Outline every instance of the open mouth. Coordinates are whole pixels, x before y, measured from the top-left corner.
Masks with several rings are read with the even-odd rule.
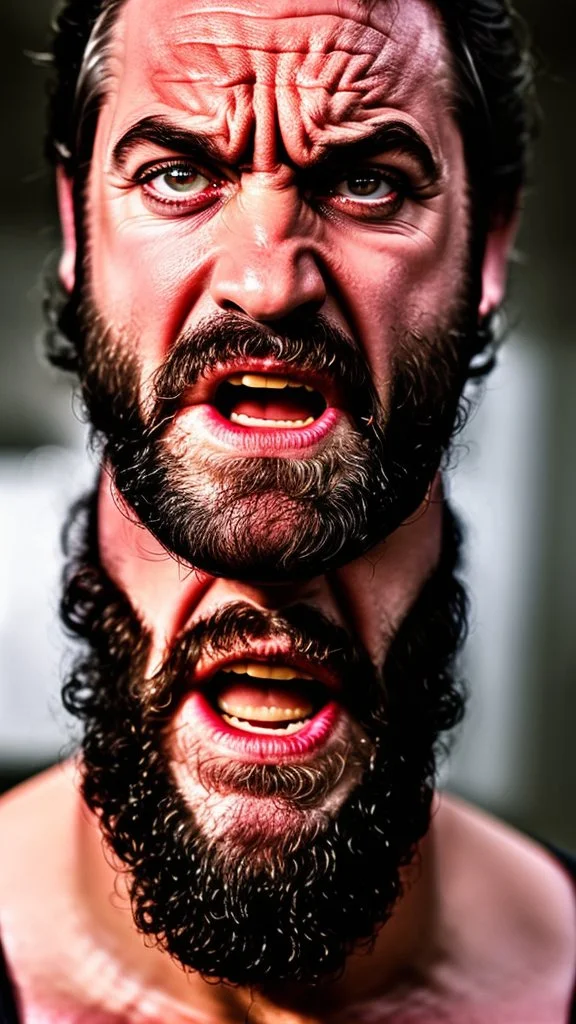
[[[261,735],[288,736],[300,732],[328,702],[330,696],[325,686],[295,667],[243,660],[226,666],[212,678],[207,696],[213,708],[230,727],[238,731]]]
[[[311,385],[288,376],[254,372],[232,374],[221,382],[217,388],[213,401],[214,406],[223,418],[238,426],[250,429],[300,429],[311,426],[326,410],[327,402],[323,395]]]
[[[346,398],[329,375],[320,375],[293,368],[289,374],[287,364],[269,360],[248,360],[239,365],[218,365],[181,394],[176,419],[181,432],[193,438],[196,445],[206,444],[236,454],[266,457],[305,451],[325,443],[329,436],[351,416],[346,411]]]
[[[270,660],[256,660],[246,656],[200,673],[196,686],[184,700],[176,716],[175,726],[193,741],[208,742],[241,759],[272,762],[296,755],[306,755],[324,744],[332,733],[343,712],[336,681],[321,670],[313,676],[306,666],[278,660],[277,656]]]

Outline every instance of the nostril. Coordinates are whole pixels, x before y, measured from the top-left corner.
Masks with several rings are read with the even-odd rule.
[[[299,321],[317,316],[323,308],[325,299],[311,299],[300,304],[292,314],[293,318]]]
[[[219,302],[220,307],[224,312],[233,313],[266,326],[273,326],[275,333],[280,333],[280,329],[285,326],[287,331],[296,326],[308,321],[320,312],[324,301],[312,300],[303,303],[287,314],[284,310],[280,310],[277,315],[267,313],[247,310],[239,304],[230,299],[224,299]]]
[[[280,333],[282,326],[286,325],[288,330],[292,324],[302,324],[319,313],[323,305],[323,301],[310,300],[299,304],[288,311],[284,309],[280,309],[277,314],[263,313],[257,316],[252,315],[252,318],[263,324],[273,328],[275,333]]]
[[[224,311],[238,313],[246,315],[245,310],[238,304],[231,300],[225,299],[220,302],[220,306]]]

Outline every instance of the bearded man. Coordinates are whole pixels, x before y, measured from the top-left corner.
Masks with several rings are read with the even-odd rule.
[[[97,492],[76,510],[69,529],[64,620],[86,646],[64,688],[64,703],[84,724],[81,759],[34,781],[3,800],[0,920],[7,964],[5,1010],[8,1020],[121,1022],[426,1021],[562,1024],[569,1014],[576,948],[572,880],[551,852],[451,798],[434,796],[436,756],[464,708],[455,661],[465,631],[466,601],[458,576],[459,528],[444,500],[438,469],[458,420],[463,385],[492,362],[492,317],[502,300],[528,136],[526,65],[502,0],[374,0],[243,0],[67,0],[56,23],[51,148],[56,161],[64,246],[59,272],[63,295],[51,305],[53,362],[76,371],[104,464]]]

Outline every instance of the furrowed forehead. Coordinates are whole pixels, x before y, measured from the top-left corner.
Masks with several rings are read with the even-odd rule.
[[[254,89],[275,90],[277,94],[290,92],[298,96],[304,116],[313,121],[317,110],[319,120],[333,125],[374,120],[383,108],[406,108],[415,96],[432,103],[431,88],[437,100],[447,101],[450,88],[449,59],[438,13],[424,0],[380,0],[370,7],[355,0],[234,0],[223,5],[219,0],[127,0],[117,26],[112,64],[112,97],[115,101],[118,130],[127,130],[129,119],[162,113],[164,107],[213,124],[216,135],[220,119],[242,118],[241,104],[253,101]],[[218,110],[226,95],[226,111]]]

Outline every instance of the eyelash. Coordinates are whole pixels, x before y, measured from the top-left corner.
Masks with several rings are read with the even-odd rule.
[[[208,172],[204,172],[195,166],[180,160],[175,160],[147,166],[139,171],[134,179],[135,183],[141,187],[150,204],[164,208],[168,207],[171,215],[185,214],[207,207],[221,197],[222,187],[225,183],[225,179],[218,180]],[[191,174],[196,174],[206,178],[208,182],[208,188],[199,193],[197,201],[191,200],[191,196],[184,198],[180,201],[176,198],[172,199],[154,194],[146,187],[154,180],[170,172],[178,170]]]
[[[390,219],[399,212],[406,201],[414,195],[415,190],[402,172],[376,166],[362,166],[357,170],[340,173],[332,186],[323,197],[318,189],[316,202],[325,207],[328,202],[335,203],[342,212],[349,213],[357,218],[368,220]],[[368,179],[372,177],[379,179],[379,183],[389,186],[392,191],[384,197],[377,199],[344,196],[336,194],[336,189],[355,178],[363,178]]]
[[[333,176],[333,186],[326,190],[308,186],[305,190],[306,196],[320,208],[330,207],[334,204],[343,212],[360,219],[371,220],[386,219],[394,216],[409,198],[414,198],[418,191],[403,172],[377,166],[361,166],[358,170],[339,173],[337,178]],[[148,205],[167,216],[181,216],[204,210],[223,198],[223,187],[230,183],[229,179],[217,178],[208,171],[204,172],[194,165],[181,160],[175,160],[147,166],[137,173],[133,182],[142,188]],[[180,171],[190,175],[198,175],[207,179],[208,186],[195,195],[178,198],[162,197],[147,187],[155,180],[173,171]],[[382,184],[390,185],[392,191],[385,198],[375,200],[338,196],[335,189],[355,177],[362,177],[379,177]]]

